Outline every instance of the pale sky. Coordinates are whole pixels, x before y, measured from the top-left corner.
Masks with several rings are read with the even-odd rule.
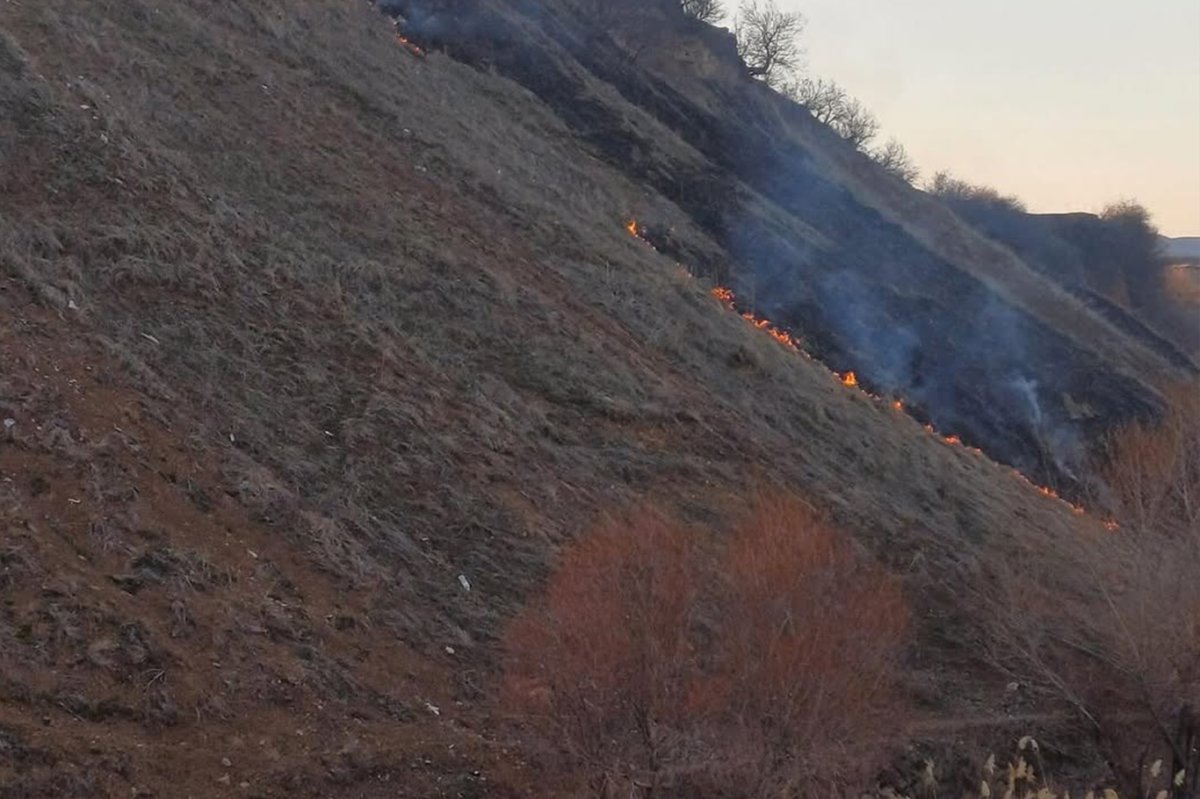
[[[801,11],[810,20],[804,39],[809,74],[834,79],[871,108],[883,124],[883,138],[893,134],[903,142],[926,176],[941,168],[1024,199],[1032,211],[1096,211],[1115,199],[1135,198],[1148,207],[1164,235],[1200,235],[1200,0],[909,0],[778,0],[779,6]]]

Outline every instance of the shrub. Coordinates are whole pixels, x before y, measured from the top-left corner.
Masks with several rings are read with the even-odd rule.
[[[805,505],[794,500],[762,501],[735,531],[722,558],[705,554],[700,534],[648,512],[599,527],[567,550],[544,595],[514,621],[506,635],[509,657],[504,700],[536,737],[563,756],[558,765],[586,770],[599,794],[617,785],[626,794],[652,796],[674,795],[804,797],[863,786],[880,764],[886,737],[896,738],[902,704],[895,674],[908,615],[897,582],[859,557],[853,547]]]
[[[544,740],[556,744],[570,767],[585,769],[595,777],[597,786],[624,783],[653,785],[663,771],[678,764],[684,747],[679,735],[689,727],[685,700],[698,668],[690,634],[699,586],[695,533],[648,511],[602,525],[567,549],[542,598],[529,606],[510,626],[505,639],[509,656],[504,702]]]
[[[903,704],[896,677],[909,614],[898,582],[856,552],[852,544],[805,504],[792,498],[761,501],[753,514],[735,530],[725,561],[724,629],[716,645],[719,661],[715,715],[725,722],[726,745],[741,753],[735,765],[736,784],[755,787],[750,796],[828,796],[863,787],[883,764],[888,742],[903,739]]]
[[[1141,763],[1163,758],[1173,773],[1185,772],[1187,783],[1171,789],[1171,797],[1193,797],[1200,788],[1200,557],[1200,524],[1195,500],[1200,492],[1200,402],[1183,396],[1159,425],[1135,424],[1112,435],[1102,468],[1121,527],[1112,533],[1097,529],[1072,536],[1050,536],[1038,531],[1022,531],[1014,547],[988,559],[986,587],[978,597],[994,661],[1034,689],[1071,704],[1091,728],[1111,764],[1122,791],[1128,794],[1141,790]]]

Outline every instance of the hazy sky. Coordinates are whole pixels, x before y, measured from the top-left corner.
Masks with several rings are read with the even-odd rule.
[[[802,11],[810,20],[805,40],[809,73],[836,80],[873,110],[884,125],[884,135],[895,135],[905,144],[926,175],[941,168],[1023,198],[1033,211],[1098,210],[1113,199],[1135,198],[1147,205],[1165,235],[1200,235],[1200,0],[1008,0],[1002,3],[973,0],[778,0],[779,5]]]

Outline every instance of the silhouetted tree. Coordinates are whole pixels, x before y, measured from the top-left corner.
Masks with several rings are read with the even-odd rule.
[[[970,183],[956,177],[948,171],[938,171],[925,186],[926,191],[938,197],[953,207],[957,204],[973,204],[977,206],[990,206],[1001,209],[1022,212],[1026,211],[1025,205],[1019,198],[1002,194],[992,187]]]
[[[724,19],[727,13],[721,0],[680,0],[681,8],[686,15],[705,23],[714,24]]]
[[[872,113],[859,101],[851,96],[835,82],[823,79],[804,78],[785,87],[785,93],[797,102],[805,106],[817,120],[831,127],[841,136],[859,149],[864,149],[878,133],[879,123]]]
[[[775,87],[782,85],[788,78],[789,73],[798,68],[803,54],[798,40],[806,27],[806,20],[800,13],[781,10],[770,0],[761,3],[756,0],[747,0],[741,5],[735,27],[738,50],[750,74]]]
[[[921,173],[900,141],[892,137],[885,145],[870,152],[871,157],[882,167],[901,179],[911,184],[915,182]]]

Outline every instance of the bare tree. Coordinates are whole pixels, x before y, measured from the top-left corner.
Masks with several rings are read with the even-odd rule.
[[[892,174],[908,183],[914,183],[921,173],[902,143],[897,138],[891,138],[886,144],[870,152],[871,157],[881,166]]]
[[[1191,386],[1158,425],[1136,423],[1113,434],[1108,444],[1108,462],[1099,468],[1120,526],[1106,532],[1096,523],[1067,535],[1034,529],[1015,530],[1013,539],[987,555],[967,597],[984,621],[987,656],[1029,690],[1070,705],[1093,731],[1125,795],[1147,795],[1142,766],[1160,758],[1178,778],[1163,796],[1192,799],[1200,794],[1200,630],[1196,615],[1200,600],[1200,508],[1200,402]]]
[[[738,50],[750,74],[761,79],[771,87],[781,86],[788,78],[789,74],[799,67],[803,54],[798,40],[806,27],[806,19],[799,13],[780,10],[771,0],[760,3],[756,0],[745,0],[741,6],[735,26]]]
[[[832,81],[821,79],[805,78],[786,85],[783,90],[790,98],[804,106],[816,120],[830,126],[838,116],[842,107],[850,99],[842,87]]]
[[[877,135],[879,128],[878,120],[860,101],[852,98],[846,105],[842,115],[833,127],[842,137],[859,149],[864,149]]]
[[[857,148],[864,149],[878,134],[879,122],[864,105],[831,80],[805,78],[784,87],[785,93],[797,102],[805,106],[818,121],[827,125]]]
[[[1013,196],[1004,195],[992,187],[970,183],[957,177],[948,171],[939,171],[925,184],[925,191],[936,196],[953,207],[957,205],[972,204],[979,206],[990,206],[1024,212],[1027,208],[1020,199]]]
[[[723,20],[726,15],[726,11],[721,0],[680,0],[681,8],[686,15],[705,23],[714,24]]]

